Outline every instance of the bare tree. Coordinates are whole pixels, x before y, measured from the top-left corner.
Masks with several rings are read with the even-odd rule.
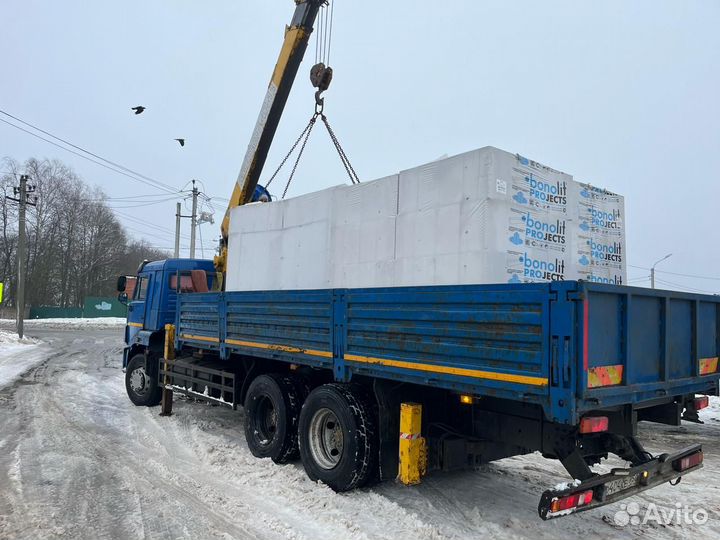
[[[129,240],[124,229],[105,201],[106,197],[101,190],[89,187],[68,167],[59,161],[30,159],[21,166],[14,160],[6,157],[2,162],[2,170],[10,172],[0,176],[0,268],[6,286],[6,300],[14,304],[17,237],[17,206],[5,199],[5,195],[12,195],[20,171],[30,176],[36,188],[37,206],[30,208],[27,218],[28,249],[27,258],[27,300],[30,305],[52,305],[64,307],[78,307],[83,305],[86,296],[108,296],[113,294],[116,277],[122,274],[133,274],[140,262],[145,259],[155,260],[166,258],[168,253],[150,248],[146,242]]]

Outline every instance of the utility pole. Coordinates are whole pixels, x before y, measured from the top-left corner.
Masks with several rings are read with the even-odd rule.
[[[195,180],[192,181],[193,185],[192,194],[193,200],[192,204],[191,227],[190,252],[190,257],[191,259],[195,258],[195,240],[196,236],[197,216],[197,202],[199,191],[195,185]]]
[[[180,241],[181,217],[181,204],[179,201],[176,205],[176,223],[175,236],[174,257],[179,259]]]
[[[655,289],[655,267],[661,262],[662,262],[672,256],[672,253],[670,253],[652,265],[651,270],[650,281],[651,279],[651,289]]]
[[[202,223],[208,222],[213,223],[212,215],[206,212],[202,212],[198,217],[198,199],[200,192],[196,185],[196,180],[192,180],[193,185],[192,192],[192,211],[191,215],[181,215],[181,203],[177,203],[176,210],[175,254],[175,258],[179,258],[180,236],[180,230],[181,218],[191,218],[190,252],[190,258],[195,258],[196,234],[198,226]]]
[[[21,339],[24,334],[25,286],[25,269],[26,235],[26,205],[35,206],[37,198],[30,200],[30,194],[35,191],[35,186],[29,186],[27,182],[30,176],[21,174],[19,187],[14,187],[13,190],[17,198],[6,196],[7,199],[18,202],[19,208],[18,239],[17,258],[17,289],[16,296],[17,318],[17,329],[18,335]]]

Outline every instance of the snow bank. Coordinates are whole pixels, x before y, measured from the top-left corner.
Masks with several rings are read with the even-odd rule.
[[[34,338],[31,338],[26,336],[22,339],[18,337],[17,333],[10,331],[4,330],[0,330],[0,351],[4,350],[6,345],[32,345],[40,343],[40,341]]]
[[[99,318],[62,318],[40,319],[25,319],[25,326],[29,328],[83,328],[87,327],[94,328],[111,328],[124,326],[127,319],[118,317],[101,317]],[[14,324],[16,321],[9,319],[0,319],[0,324]]]
[[[0,389],[17,379],[20,375],[39,363],[44,359],[44,355],[38,348],[39,340],[27,337],[20,339],[16,333],[5,330],[0,330]]]

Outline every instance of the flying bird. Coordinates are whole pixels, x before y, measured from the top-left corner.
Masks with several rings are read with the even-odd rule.
[[[146,108],[143,106],[137,106],[130,109],[133,110],[135,115],[138,115],[144,112]]]
[[[177,138],[173,140],[177,141],[180,145],[182,147],[184,147],[185,143],[185,139],[183,138]]]

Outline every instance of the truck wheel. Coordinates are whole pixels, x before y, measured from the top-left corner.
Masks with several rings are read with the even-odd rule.
[[[299,436],[301,458],[307,475],[314,481],[320,480],[336,491],[347,491],[363,485],[369,480],[376,466],[378,449],[377,445],[375,412],[371,401],[362,388],[353,385],[327,384],[314,389],[307,399],[300,414]]]
[[[132,403],[138,406],[155,406],[160,403],[162,396],[162,389],[158,384],[156,376],[152,375],[147,368],[147,359],[145,354],[136,354],[130,360],[126,368],[125,380],[127,393]]]
[[[244,406],[245,416],[245,435],[249,449],[254,456],[262,458],[270,458],[276,463],[284,463],[298,457],[298,421],[302,404],[302,397],[292,377],[276,374],[259,375],[253,380],[247,392]]]

